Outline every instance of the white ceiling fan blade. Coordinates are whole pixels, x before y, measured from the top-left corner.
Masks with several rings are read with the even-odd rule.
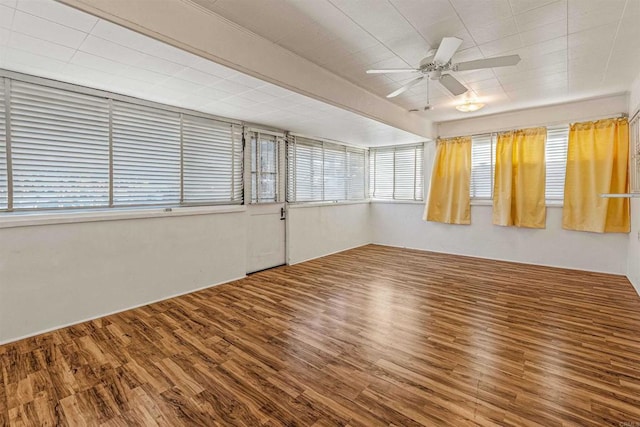
[[[444,64],[448,63],[462,43],[461,39],[454,37],[444,37],[441,42],[436,53],[434,58],[434,62],[438,64]]]
[[[521,60],[520,56],[516,54],[517,55],[511,55],[492,58],[468,61],[456,64],[452,67],[456,71],[461,71],[491,68],[517,65]]]
[[[469,90],[467,88],[450,74],[443,74],[439,80],[442,85],[450,92],[455,96],[457,96],[465,93]]]
[[[421,76],[417,78],[412,80],[400,88],[393,92],[388,95],[387,94],[387,98],[392,98],[397,96],[401,94],[409,89],[421,81],[424,77],[425,76]]]
[[[377,74],[396,73],[411,73],[418,72],[421,70],[415,69],[411,69],[407,68],[409,69],[371,69],[366,71],[367,74]]]

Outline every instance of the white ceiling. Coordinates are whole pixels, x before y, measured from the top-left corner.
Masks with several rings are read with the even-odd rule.
[[[268,0],[192,0],[197,3],[256,33],[381,96],[388,94],[415,76],[403,74],[389,75],[368,75],[364,72],[370,68],[415,67],[444,36],[456,36],[464,41],[453,61],[457,62],[517,53],[523,58],[519,66],[455,73],[471,90],[471,94],[487,104],[477,115],[625,92],[640,69],[640,0]],[[455,98],[437,84],[431,84],[431,100],[437,109],[422,114],[435,121],[450,120],[470,116],[454,109],[464,96]],[[392,101],[407,109],[422,107],[426,101],[426,85],[421,84]]]
[[[261,124],[308,135],[368,146],[423,141],[423,138],[262,81],[116,25],[51,0],[0,0],[0,68],[87,86],[218,115]]]

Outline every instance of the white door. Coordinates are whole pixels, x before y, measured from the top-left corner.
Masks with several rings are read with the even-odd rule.
[[[246,178],[246,191],[248,216],[247,245],[247,273],[250,273],[281,265],[286,264],[285,227],[284,178],[284,140],[283,135],[256,130],[248,130],[245,134],[246,148],[245,152]]]

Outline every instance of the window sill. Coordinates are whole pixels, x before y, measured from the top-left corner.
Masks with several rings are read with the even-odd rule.
[[[488,206],[492,207],[493,205],[493,201],[491,200],[472,200],[471,202],[471,206]],[[546,202],[545,206],[548,208],[561,208],[563,207],[563,203],[561,202]]]
[[[315,207],[322,207],[339,206],[348,205],[363,204],[367,204],[371,201],[367,199],[362,200],[344,201],[329,202],[325,201],[321,202],[310,202],[288,203],[288,209],[310,208]]]
[[[373,203],[386,204],[415,204],[422,205],[426,202],[425,201],[419,200],[402,200],[380,199],[371,199],[372,204]]]
[[[202,215],[244,212],[247,208],[243,205],[219,205],[217,206],[181,207],[161,208],[146,208],[114,210],[105,210],[86,212],[74,211],[76,212],[54,213],[49,212],[43,213],[12,213],[0,214],[0,229],[8,228],[60,224],[136,219],[157,218]]]

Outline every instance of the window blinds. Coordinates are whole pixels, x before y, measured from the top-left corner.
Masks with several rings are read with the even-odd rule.
[[[113,147],[113,198],[115,206],[177,204],[180,200],[180,114],[114,101],[112,117]]]
[[[418,145],[377,148],[372,148],[370,152],[370,194],[372,198],[379,199],[404,200],[423,200],[423,165],[424,147],[422,143]]]
[[[470,195],[472,199],[482,199],[491,200],[493,193],[493,183],[495,167],[495,151],[493,134],[472,135],[472,163],[471,172]]]
[[[10,103],[13,204],[13,209],[28,209],[90,207],[103,207],[109,205],[109,108],[107,99],[14,81],[11,85]]]
[[[250,140],[251,148],[251,203],[266,203],[278,201],[278,190],[279,184],[278,180],[279,164],[278,148],[279,140],[276,136],[253,131],[248,133]]]
[[[347,148],[347,160],[346,158],[347,166],[347,199],[352,200],[360,200],[365,199],[365,151],[349,148]]]
[[[241,127],[230,123],[180,112],[161,105],[111,98],[111,94],[49,82],[40,78],[37,84],[20,79],[4,78],[4,85],[0,85],[0,204],[0,210],[70,209],[108,207],[242,203],[242,141]]]
[[[182,124],[183,128],[183,202],[195,204],[241,200],[242,187],[238,185],[242,178],[242,166],[241,162],[242,146],[240,127],[229,123],[192,116],[184,115]]]
[[[6,147],[7,149],[6,116],[6,109],[5,104],[7,99],[5,96],[5,84],[8,84],[8,80],[4,79],[0,79],[0,211],[8,208],[8,181],[7,154]]]
[[[366,151],[362,149],[295,136],[290,136],[287,142],[288,186],[287,201],[294,202],[361,200],[365,198],[365,161]]]
[[[546,178],[545,197],[547,201],[562,201],[564,197],[564,187],[566,171],[569,126],[563,126],[561,127],[547,128],[547,138],[545,148],[546,174]]]
[[[564,196],[564,186],[567,156],[568,136],[569,126],[547,127],[547,137],[545,147],[546,177],[545,197],[547,201],[562,201]],[[472,135],[472,167],[470,191],[472,199],[481,200],[491,200],[493,196],[493,182],[495,170],[495,134]]]

